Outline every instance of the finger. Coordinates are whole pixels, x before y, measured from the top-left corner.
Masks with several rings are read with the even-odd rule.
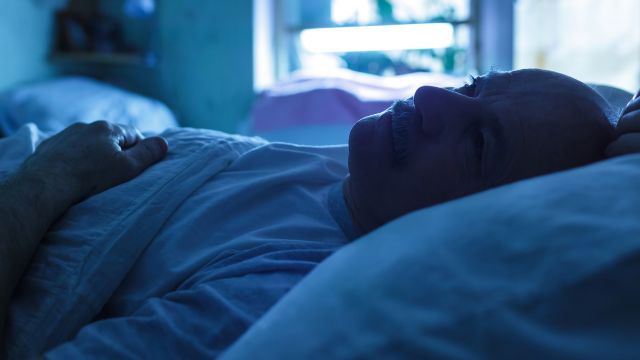
[[[138,174],[151,165],[162,159],[166,154],[168,150],[168,143],[164,138],[155,136],[157,137],[151,137],[140,141],[132,147],[124,151],[124,155],[130,160],[130,164],[132,164],[133,168],[132,170],[134,174]]]
[[[636,132],[640,132],[640,110],[636,110],[622,116],[618,122],[615,131],[618,136],[627,133]]]
[[[640,152],[640,133],[630,133],[623,135],[609,145],[606,150],[606,156],[611,157]]]
[[[121,130],[124,137],[124,142],[119,145],[124,149],[129,148],[137,144],[140,140],[144,139],[144,137],[137,128],[129,125],[117,125]]]
[[[129,125],[111,124],[111,128],[110,135],[123,150],[131,147],[138,143],[142,139],[144,138],[139,131],[135,128]]]

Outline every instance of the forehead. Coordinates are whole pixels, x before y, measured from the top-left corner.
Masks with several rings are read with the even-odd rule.
[[[511,94],[526,95],[543,95],[549,98],[557,96],[561,94],[565,96],[580,100],[585,100],[605,105],[606,101],[594,90],[590,87],[582,82],[563,74],[551,71],[539,69],[523,69],[507,72],[491,72],[486,75],[481,77],[483,81],[484,85],[488,85],[486,90],[489,94],[497,92],[503,94],[506,90]]]
[[[480,88],[482,100],[495,116],[496,122],[503,129],[505,149],[508,153],[506,157],[510,166],[506,166],[513,176],[520,177],[519,172],[527,173],[521,164],[547,163],[548,155],[556,154],[566,143],[570,143],[575,136],[582,134],[587,139],[592,130],[595,134],[606,125],[605,114],[608,103],[586,84],[562,74],[541,70],[520,70],[511,72],[493,72],[483,77]]]
[[[499,103],[503,106],[512,107],[515,112],[519,113],[532,111],[534,115],[538,115],[542,112],[547,112],[547,116],[559,116],[569,111],[576,115],[583,114],[607,118],[610,123],[615,118],[615,114],[608,102],[591,87],[566,75],[550,71],[537,69],[524,69],[510,72],[492,72],[480,77],[479,88],[480,86],[479,97],[488,103]]]

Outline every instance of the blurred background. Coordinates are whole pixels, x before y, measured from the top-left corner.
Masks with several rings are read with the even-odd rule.
[[[136,125],[147,124],[149,132],[176,125],[260,135],[275,140],[323,144],[345,142],[349,127],[362,115],[385,108],[393,99],[408,96],[421,84],[448,86],[463,83],[467,77],[489,71],[536,67],[562,72],[588,83],[607,85],[633,93],[640,88],[640,0],[241,0],[227,1],[187,0],[0,0],[0,95],[0,116],[8,124],[19,123],[32,116],[42,121],[60,114],[78,121],[89,121],[89,116],[105,116],[113,122],[132,115]],[[70,104],[90,97],[81,113],[71,113]],[[140,110],[144,100],[147,108],[162,106],[162,114]],[[105,89],[122,91],[118,97],[108,97]],[[100,113],[86,111],[102,106],[106,110]],[[153,125],[155,118],[173,118]],[[6,136],[14,125],[3,125]]]

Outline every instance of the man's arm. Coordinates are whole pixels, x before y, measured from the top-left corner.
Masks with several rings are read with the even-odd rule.
[[[61,197],[49,188],[46,182],[25,172],[20,172],[0,184],[0,326],[4,327],[4,320],[6,316],[11,294],[35,250],[40,240],[53,221],[63,213],[66,208],[70,205],[68,199]]]
[[[101,121],[90,124],[76,124],[42,143],[33,155],[26,160],[17,172],[0,183],[0,327],[3,331],[10,298],[17,283],[28,264],[40,241],[51,224],[72,205],[88,197],[133,178],[150,165],[161,159],[167,153],[167,145],[164,139],[156,137],[144,139],[137,130],[122,127]]]

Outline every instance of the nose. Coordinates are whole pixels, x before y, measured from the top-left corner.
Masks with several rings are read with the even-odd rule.
[[[480,111],[480,103],[476,98],[464,95],[451,90],[430,86],[424,86],[417,89],[414,95],[414,105],[418,113],[421,117],[421,126],[424,133],[430,136],[436,136],[452,128],[464,127],[478,115]]]

